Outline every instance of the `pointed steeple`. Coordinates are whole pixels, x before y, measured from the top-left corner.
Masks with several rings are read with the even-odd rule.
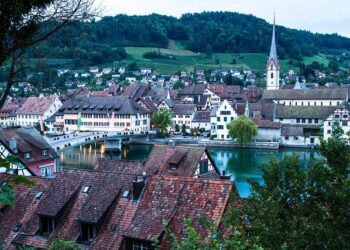
[[[276,66],[277,67],[279,67],[279,62],[277,52],[275,37],[275,14],[274,12],[273,29],[272,38],[270,52],[268,63],[268,66],[270,63],[272,59]]]

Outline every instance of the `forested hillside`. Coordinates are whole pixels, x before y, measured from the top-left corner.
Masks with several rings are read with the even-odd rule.
[[[82,23],[74,23],[66,27],[48,40],[29,52],[28,57],[33,58],[55,58],[74,59],[76,65],[100,64],[109,61],[123,59],[127,57],[125,50],[119,47],[133,46],[138,47],[159,47],[164,48],[168,46],[170,40],[174,40],[178,46],[195,52],[216,53],[221,52],[248,53],[267,53],[270,46],[272,26],[264,20],[250,15],[227,12],[205,12],[198,14],[186,14],[179,18],[154,14],[146,16],[136,16],[118,15],[114,17],[104,17],[100,20]],[[321,53],[327,53],[331,50],[350,50],[350,39],[335,34],[331,35],[315,34],[307,31],[303,31],[277,26],[276,30],[279,55],[281,59],[288,57],[296,59]]]

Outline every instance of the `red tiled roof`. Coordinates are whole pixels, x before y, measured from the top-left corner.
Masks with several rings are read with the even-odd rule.
[[[56,96],[51,96],[49,97],[28,97],[21,107],[17,112],[17,114],[27,114],[42,115],[46,112],[47,112],[50,107],[54,104]]]
[[[229,194],[233,188],[233,184],[231,181],[202,179],[164,176],[154,176],[151,179],[142,199],[132,223],[125,235],[126,237],[150,241],[161,236],[163,229],[160,225],[163,221],[168,221],[170,227],[178,237],[182,237],[186,234],[184,226],[184,218],[188,218],[192,220],[193,225],[202,236],[208,236],[209,232],[200,225],[198,215],[202,215],[208,219],[213,219],[217,228],[219,224],[228,202]],[[167,242],[162,242],[163,246]]]
[[[201,147],[190,147],[180,146],[172,147],[165,145],[155,145],[152,150],[146,161],[144,166],[145,172],[149,175],[153,175],[157,174],[164,175],[175,175],[187,177],[192,177],[194,176],[201,158],[205,153],[209,156],[209,159],[215,168],[217,173],[220,174],[215,164],[210,157],[210,155],[206,149]],[[183,155],[181,154],[186,154],[183,158],[178,165],[177,170],[171,170],[169,164],[169,160],[173,157]]]
[[[14,226],[19,225],[24,225],[29,219],[33,214],[40,201],[35,198],[38,193],[46,190],[48,186],[51,182],[51,180],[37,177],[27,177],[31,180],[35,182],[35,186],[28,186],[23,184],[14,186],[15,200],[15,207],[6,206],[8,207],[0,207],[3,210],[0,212],[6,216],[0,216],[0,242],[3,242],[7,245],[13,240],[17,233],[12,230]],[[12,175],[0,174],[0,186],[3,181],[11,181],[13,177]]]
[[[24,165],[25,165],[47,160],[51,160],[59,157],[55,151],[51,147],[42,137],[38,131],[34,128],[16,128],[14,129],[10,128],[5,129],[0,129],[0,143],[6,147],[11,153],[17,156]],[[9,140],[13,138],[16,139],[18,153],[14,153],[9,147]],[[31,158],[24,158],[24,153],[31,152]],[[45,149],[49,150],[47,155],[43,155],[42,152]]]

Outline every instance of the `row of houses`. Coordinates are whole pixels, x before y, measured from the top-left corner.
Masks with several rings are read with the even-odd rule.
[[[185,237],[187,233],[184,223],[185,218],[190,219],[194,227],[202,238],[210,236],[210,231],[205,229],[200,221],[202,217],[212,221],[215,229],[223,232],[222,219],[228,208],[233,205],[230,197],[236,194],[235,184],[226,176],[221,176],[214,162],[205,148],[163,146],[155,146],[145,162],[129,161],[120,161],[100,159],[93,171],[75,170],[61,170],[55,179],[48,179],[37,177],[29,177],[37,184],[33,186],[18,185],[14,187],[16,207],[1,206],[0,229],[0,242],[3,242],[6,249],[15,249],[24,246],[46,249],[57,238],[76,242],[84,248],[95,249],[154,249],[156,243],[160,249],[169,249],[170,244],[169,238],[162,222],[167,221],[170,229],[177,239]],[[0,174],[0,185],[5,186],[13,179],[12,175]]]

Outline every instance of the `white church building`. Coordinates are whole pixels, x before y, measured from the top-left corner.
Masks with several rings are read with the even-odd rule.
[[[273,29],[271,45],[270,53],[266,67],[267,73],[267,90],[276,90],[280,89],[280,65],[277,53],[276,43],[275,34],[275,16],[274,18]]]

